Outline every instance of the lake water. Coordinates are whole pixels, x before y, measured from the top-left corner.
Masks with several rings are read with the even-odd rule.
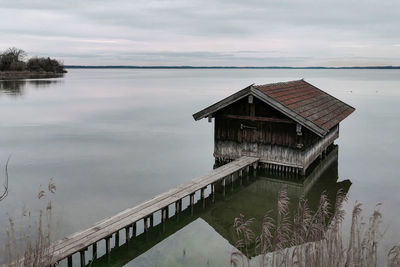
[[[400,161],[400,70],[141,70],[85,70],[73,69],[63,78],[44,81],[0,82],[0,179],[4,179],[4,166],[10,154],[9,173],[9,196],[0,203],[0,229],[7,228],[9,215],[19,219],[23,207],[34,212],[45,206],[50,199],[53,207],[53,221],[57,222],[55,239],[85,228],[106,217],[138,204],[158,194],[210,171],[213,166],[213,125],[204,120],[195,122],[192,117],[193,113],[253,83],[259,84],[304,78],[313,84],[356,108],[355,112],[341,123],[337,156],[320,175],[321,179],[305,194],[313,199],[323,190],[334,191],[338,184],[345,182],[349,198],[346,209],[349,214],[356,200],[362,202],[367,217],[378,203],[383,203],[382,208],[385,232],[381,247],[386,250],[400,240],[400,177],[398,168]],[[134,253],[122,248],[110,259],[115,265],[140,266],[213,266],[228,265],[232,251],[231,224],[240,211],[250,217],[259,217],[271,208],[278,190],[273,181],[258,176],[211,207],[192,216],[185,216],[163,236],[155,234],[155,238],[140,242]],[[37,199],[40,184],[45,189],[50,178],[54,178],[57,189],[56,194]],[[6,244],[6,233],[1,230],[0,244]],[[98,266],[107,264],[99,260]]]

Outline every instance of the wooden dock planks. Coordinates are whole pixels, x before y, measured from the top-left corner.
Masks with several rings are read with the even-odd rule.
[[[258,162],[258,158],[244,156],[234,161],[220,167],[212,171],[208,174],[197,178],[187,183],[170,190],[155,197],[132,208],[127,209],[111,217],[105,219],[95,224],[89,228],[71,235],[55,242],[50,249],[52,256],[52,261],[57,262],[73,254],[83,250],[95,243],[110,236],[114,233],[129,226],[138,221],[166,207],[199,190],[247,167],[248,166]]]

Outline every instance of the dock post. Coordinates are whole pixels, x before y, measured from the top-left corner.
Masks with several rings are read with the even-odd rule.
[[[130,239],[129,235],[130,237],[130,228],[131,227],[127,226],[125,228],[125,240],[126,238],[125,242],[128,243]]]
[[[147,233],[148,227],[148,217],[144,217],[143,221],[144,219],[144,232]]]
[[[212,183],[211,186],[212,201],[214,204],[215,200],[215,183]]]
[[[162,230],[164,233],[165,229],[165,225],[167,216],[166,213],[167,215],[168,206],[165,208],[161,209],[161,218]]]
[[[169,217],[169,207],[168,205],[165,209],[166,219],[170,218]]]
[[[73,265],[72,256],[73,255],[68,256],[67,262],[67,266],[70,267],[74,266]]]
[[[80,251],[80,261],[81,267],[85,267],[86,263],[85,256],[85,250],[87,249],[84,249]]]
[[[229,175],[231,176],[231,191],[233,191],[234,187],[234,178],[233,174]]]
[[[225,190],[226,184],[226,180],[225,176],[222,180],[222,193],[225,198]]]
[[[150,227],[153,227],[154,221],[154,216],[153,212],[150,216],[149,214],[150,220]]]
[[[243,178],[244,177],[240,176],[240,186],[244,185],[243,184]],[[247,177],[248,177],[248,176],[247,175]]]
[[[254,164],[253,162],[253,175],[256,175],[257,174],[257,170],[258,164],[256,161]]]
[[[194,203],[194,193],[190,194],[190,203],[191,211],[191,215],[193,215]]]
[[[203,208],[205,208],[205,188],[201,188],[201,197]]]
[[[114,247],[118,247],[119,245],[119,229],[116,233],[115,231],[115,243]]]
[[[131,238],[137,237],[136,236],[136,222],[135,222],[133,223],[132,224],[132,237]]]
[[[161,223],[164,224],[166,220],[166,208],[162,208],[161,211]]]
[[[106,253],[107,255],[110,254],[110,238],[112,237],[109,236],[105,238],[106,246]]]
[[[96,259],[97,257],[97,242],[95,242],[94,244],[93,242],[92,249],[92,261]]]
[[[175,202],[175,215],[178,215],[180,210],[179,207],[179,200]]]

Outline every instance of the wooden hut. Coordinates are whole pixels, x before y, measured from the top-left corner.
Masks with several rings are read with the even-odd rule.
[[[314,160],[326,153],[326,149],[339,137],[339,123],[353,112],[354,108],[303,80],[292,81],[261,85],[251,85],[192,115],[196,121],[207,117],[210,123],[215,117],[215,133],[214,156],[217,162],[227,162],[243,156],[252,156],[260,158],[260,161],[270,168],[291,172],[299,172],[304,175],[307,169]]]

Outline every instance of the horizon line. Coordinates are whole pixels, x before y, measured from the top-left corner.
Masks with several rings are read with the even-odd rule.
[[[329,66],[202,66],[180,65],[170,65],[166,66],[158,65],[152,65],[148,66],[142,65],[64,65],[65,68],[72,68],[105,69],[111,68],[130,69],[400,69],[400,66],[393,66],[389,65],[385,66],[341,66],[337,67]]]

